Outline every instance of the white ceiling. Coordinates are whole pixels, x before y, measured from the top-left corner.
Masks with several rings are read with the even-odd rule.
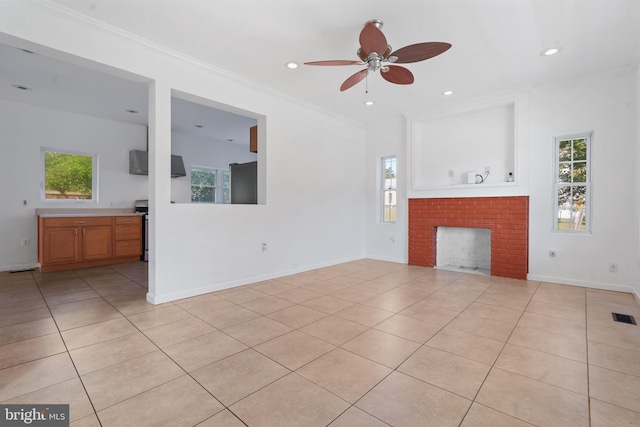
[[[433,108],[495,92],[627,66],[634,67],[640,63],[640,0],[630,0],[269,0],[222,1],[186,0],[49,0],[54,3],[232,73],[326,110],[366,125],[380,122],[407,113]],[[131,115],[120,111],[134,109],[146,113],[146,85],[123,81],[120,90],[115,90],[116,79],[89,71],[81,79],[62,64],[57,64],[61,71],[47,74],[46,58],[4,48],[0,52],[4,66],[7,54],[15,64],[0,68],[0,79],[29,86],[31,78],[52,82],[41,89],[22,93],[6,85],[0,90],[0,98],[48,96],[56,89],[64,89],[63,99],[78,99],[77,109],[88,112],[81,99],[83,94],[91,94],[95,104],[97,85],[106,89],[97,94],[103,105],[94,112],[109,117],[105,110],[111,109],[131,121]],[[357,60],[358,36],[365,22],[372,19],[384,20],[383,32],[394,49],[418,42],[436,41],[449,42],[454,46],[442,55],[423,62],[405,65],[415,74],[415,84],[406,86],[394,85],[382,79],[377,73],[369,77],[367,95],[364,81],[345,92],[339,92],[339,85],[363,66],[315,67],[302,65],[296,70],[286,69],[284,63],[337,59]],[[541,50],[560,45],[561,53],[550,57],[540,56]],[[454,96],[444,97],[442,91],[455,90]],[[373,107],[363,106],[365,100],[376,101]],[[137,90],[140,94],[138,100],[131,97]],[[73,77],[66,78],[63,72],[70,72]]]

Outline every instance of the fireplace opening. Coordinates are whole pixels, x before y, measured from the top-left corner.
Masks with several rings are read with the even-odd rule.
[[[448,227],[437,227],[436,238],[436,268],[441,269],[476,274],[487,275],[491,275],[491,230],[486,228]]]

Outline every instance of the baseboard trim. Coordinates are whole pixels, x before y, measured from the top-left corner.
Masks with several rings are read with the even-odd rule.
[[[640,298],[637,294],[636,290],[631,286],[596,282],[592,282],[558,277],[527,274],[527,280],[554,283],[567,285],[584,287],[588,288],[621,292],[630,293],[636,297],[636,299]]]
[[[17,264],[0,266],[0,272],[6,272],[19,271],[36,269],[40,267],[40,264],[36,262],[36,263]]]
[[[157,295],[150,292],[146,295],[147,301],[153,304],[159,304],[209,293],[254,283],[262,281],[276,279],[281,277],[304,272],[358,260],[364,259],[364,256],[360,256],[324,262],[280,271],[266,274],[248,277],[230,281],[218,283],[211,285],[188,290]]]

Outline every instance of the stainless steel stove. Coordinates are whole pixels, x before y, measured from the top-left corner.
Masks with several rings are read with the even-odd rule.
[[[134,206],[134,211],[140,213],[144,213],[144,220],[142,223],[142,230],[144,245],[144,250],[140,260],[147,262],[149,258],[149,223],[148,200],[136,200]]]

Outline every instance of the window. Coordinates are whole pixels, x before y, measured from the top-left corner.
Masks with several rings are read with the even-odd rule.
[[[46,201],[54,201],[97,202],[97,171],[98,155],[94,154],[46,148],[44,146],[41,150],[42,173],[41,188],[41,200]]]
[[[396,167],[396,156],[382,158],[382,183],[381,187],[382,203],[382,222],[396,222],[396,178],[397,174]]]
[[[581,233],[590,232],[591,215],[590,210],[590,157],[592,133],[580,134],[554,138],[555,146],[555,177],[554,230]]]
[[[191,201],[194,203],[222,203],[226,204],[230,203],[229,171],[220,169],[196,166],[192,166],[191,171]]]

